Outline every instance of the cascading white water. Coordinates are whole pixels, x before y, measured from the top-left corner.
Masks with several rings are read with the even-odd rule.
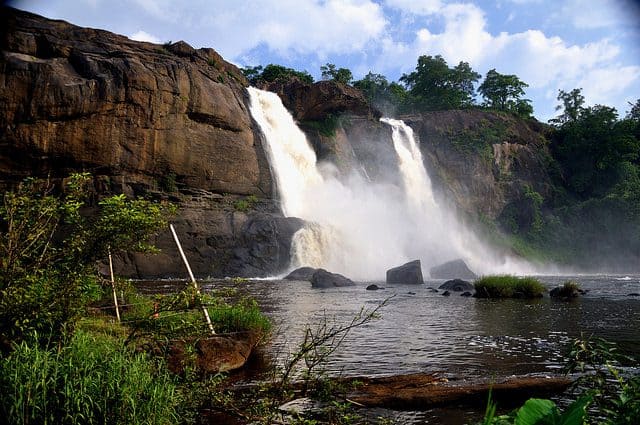
[[[427,274],[430,267],[457,258],[463,258],[476,272],[522,272],[526,264],[496,256],[469,231],[458,223],[452,214],[440,207],[433,195],[431,184],[423,163],[422,156],[411,129],[400,120],[382,119],[392,130],[392,141],[397,154],[400,174],[403,185],[402,190],[392,183],[372,182],[357,170],[345,177],[339,177],[330,164],[317,165],[315,153],[276,94],[249,87],[252,115],[265,135],[267,152],[273,169],[285,215],[299,217],[311,223],[294,235],[292,246],[292,268],[303,266],[321,267],[358,279],[381,279],[387,269],[413,259],[420,259]]]

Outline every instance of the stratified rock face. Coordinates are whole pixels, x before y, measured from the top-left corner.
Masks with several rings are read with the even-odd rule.
[[[77,27],[62,21],[52,21],[24,12],[3,7],[1,24],[3,28],[2,57],[0,65],[0,127],[3,131],[0,147],[0,179],[18,180],[27,175],[54,173],[58,175],[77,169],[91,170],[101,174],[122,176],[131,183],[153,184],[164,176],[174,175],[177,182],[183,185],[223,193],[270,195],[271,185],[269,170],[258,139],[252,129],[252,122],[244,100],[245,79],[236,67],[226,62],[212,49],[194,49],[184,42],[164,46],[134,41],[105,31]]]
[[[386,271],[386,282],[390,284],[424,284],[420,260],[415,260]]]
[[[458,259],[441,264],[430,269],[430,276],[435,279],[452,279],[456,280],[463,279],[476,279],[477,275],[472,271],[469,268],[462,259]],[[473,287],[464,289],[473,289]],[[442,289],[448,289],[450,288],[441,288]]]
[[[137,42],[105,31],[83,28],[8,8],[2,8],[0,48],[0,186],[9,188],[27,176],[63,177],[78,171],[89,171],[95,176],[94,187],[99,194],[125,193],[130,196],[149,196],[172,201],[179,206],[179,214],[173,221],[196,276],[263,276],[281,271],[288,266],[290,238],[300,224],[294,219],[284,219],[272,192],[272,180],[260,133],[256,130],[246,104],[246,81],[237,68],[226,62],[212,49],[195,49],[183,42],[165,45]],[[157,237],[156,244],[162,251],[159,255],[128,254],[118,256],[115,269],[119,275],[141,278],[187,276],[171,235],[168,230]]]
[[[528,197],[534,191],[546,199],[551,196],[552,186],[548,170],[549,153],[544,135],[547,127],[534,120],[525,121],[509,114],[476,110],[430,112],[401,118],[412,127],[419,139],[428,173],[435,187],[464,212],[475,217],[482,215],[492,219],[499,218],[511,210],[521,211],[522,217],[515,217],[523,222],[517,224],[526,229],[527,212],[532,206]]]

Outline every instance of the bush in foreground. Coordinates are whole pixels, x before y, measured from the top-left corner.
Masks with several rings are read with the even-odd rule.
[[[537,279],[530,277],[519,277],[508,275],[497,275],[495,276],[483,276],[474,282],[475,288],[475,296],[479,298],[526,298],[526,299],[542,297],[546,290],[543,284]]]
[[[124,346],[123,339],[105,334],[79,330],[71,339],[69,345],[58,348],[47,349],[26,340],[15,345],[14,351],[0,362],[0,412],[7,423],[16,424],[38,423],[47,424],[74,424],[78,423],[95,424],[170,424],[178,422],[176,388],[173,380],[164,367],[144,355]]]

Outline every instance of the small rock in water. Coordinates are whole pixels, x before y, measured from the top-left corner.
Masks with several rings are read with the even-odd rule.
[[[423,284],[424,282],[422,273],[420,260],[415,260],[386,271],[386,284]]]
[[[467,292],[463,292],[462,294],[459,294],[464,297],[471,297],[472,295],[472,293],[468,291],[465,291]]]
[[[380,287],[375,284],[372,284],[368,286],[367,285],[366,290],[374,290],[385,289]]]
[[[443,289],[453,291],[457,291],[461,292],[474,290],[474,285],[467,281],[460,279],[453,279],[445,282],[437,289]]]
[[[433,288],[429,288],[429,291],[433,293],[438,293],[439,291],[437,289]]]
[[[408,295],[414,295],[417,293],[413,292],[407,292]]]
[[[442,296],[450,296],[450,291],[446,290],[448,291],[444,291],[442,294]]]
[[[640,297],[640,293],[629,293],[628,296],[633,297]]]

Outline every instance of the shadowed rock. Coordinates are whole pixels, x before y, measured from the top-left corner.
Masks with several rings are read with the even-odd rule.
[[[283,278],[286,280],[292,280],[311,281],[313,275],[318,269],[310,267],[301,267],[294,270]]]
[[[389,284],[423,284],[424,282],[422,273],[420,260],[415,260],[386,271],[386,282]]]
[[[374,290],[385,289],[380,287],[375,284],[372,284],[368,286],[367,285],[366,290]]]
[[[461,258],[456,260],[450,261],[434,267],[430,268],[430,276],[435,279],[476,279],[478,276],[474,272],[470,270],[466,263]]]
[[[474,290],[474,285],[467,281],[460,279],[454,279],[444,282],[438,289],[448,290],[457,292],[472,291]]]
[[[311,276],[311,283],[313,288],[331,288],[336,287],[355,286],[354,282],[342,275],[334,273],[329,272],[323,269],[319,269]]]

